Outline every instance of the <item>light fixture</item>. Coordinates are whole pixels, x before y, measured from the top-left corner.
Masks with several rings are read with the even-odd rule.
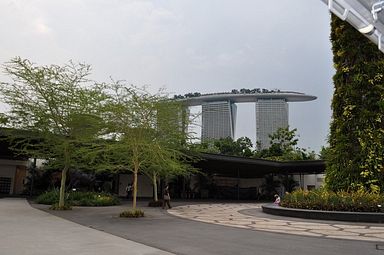
[[[384,34],[384,20],[383,16],[378,15],[384,8],[384,0],[377,1],[371,0],[321,0],[327,4],[330,11],[341,19],[348,22],[354,27],[361,33],[363,34],[376,44],[377,44],[379,49],[384,53],[384,36],[381,35]]]
[[[363,27],[357,30],[360,32],[360,33],[370,35],[374,33],[375,29],[374,25],[370,24],[365,27]]]

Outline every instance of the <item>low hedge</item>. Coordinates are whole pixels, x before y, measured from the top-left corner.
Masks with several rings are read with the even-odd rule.
[[[366,212],[383,212],[384,206],[384,194],[375,193],[371,193],[361,190],[353,192],[334,192],[323,189],[318,189],[310,191],[298,190],[291,193],[287,193],[283,198],[280,205],[283,207],[314,210],[337,211]]]
[[[75,192],[70,192],[66,193],[66,204],[73,206],[109,206],[116,205],[120,204],[120,200],[117,197],[107,193],[87,192],[73,191]],[[44,193],[37,197],[35,201],[40,204],[45,204],[52,205],[58,203],[59,199],[59,190],[52,190]]]
[[[144,217],[144,211],[140,209],[129,209],[131,210],[126,210],[120,213],[119,216],[119,217],[128,218],[137,218]]]

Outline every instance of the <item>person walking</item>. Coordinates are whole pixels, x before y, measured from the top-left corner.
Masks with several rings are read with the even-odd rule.
[[[165,209],[168,204],[169,209],[171,209],[172,208],[170,204],[169,186],[167,185],[166,185],[164,190],[163,199],[163,207],[161,208]]]
[[[132,183],[131,183],[127,185],[126,190],[126,198],[129,199],[131,197],[132,193],[133,187]]]

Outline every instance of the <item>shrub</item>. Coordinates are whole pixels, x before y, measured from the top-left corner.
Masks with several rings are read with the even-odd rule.
[[[59,199],[59,190],[57,189],[56,189],[49,191],[45,192],[38,196],[35,200],[36,203],[43,204],[47,204],[52,205],[56,203],[58,203]]]
[[[149,200],[148,207],[162,207],[163,205],[163,200],[159,200],[157,201],[151,200],[150,202]]]
[[[110,194],[105,193],[87,192],[80,192],[76,191],[74,192],[70,192],[66,193],[66,201],[69,205],[76,206],[107,206],[116,205],[120,204],[120,200],[116,197]],[[58,203],[59,199],[59,191],[56,189],[51,191],[46,192],[37,197],[35,201],[40,204],[53,204]]]
[[[135,218],[144,217],[144,211],[140,209],[130,209],[132,210],[128,210],[121,212],[119,216],[122,217],[131,218]]]
[[[286,194],[283,198],[281,204],[282,207],[316,210],[335,211],[367,212],[381,212],[384,205],[384,195],[377,193],[371,193],[361,189],[357,191],[349,192],[342,191],[338,192],[334,192],[323,189],[309,191],[299,190]]]

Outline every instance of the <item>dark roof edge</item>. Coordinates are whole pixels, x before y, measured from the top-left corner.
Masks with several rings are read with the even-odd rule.
[[[280,167],[298,165],[325,165],[325,161],[323,160],[308,160],[286,161],[278,161],[262,159],[252,158],[248,158],[236,156],[225,155],[221,154],[207,153],[200,153],[201,157],[207,159],[213,159],[227,161],[237,162],[242,163],[269,165],[268,166]]]

